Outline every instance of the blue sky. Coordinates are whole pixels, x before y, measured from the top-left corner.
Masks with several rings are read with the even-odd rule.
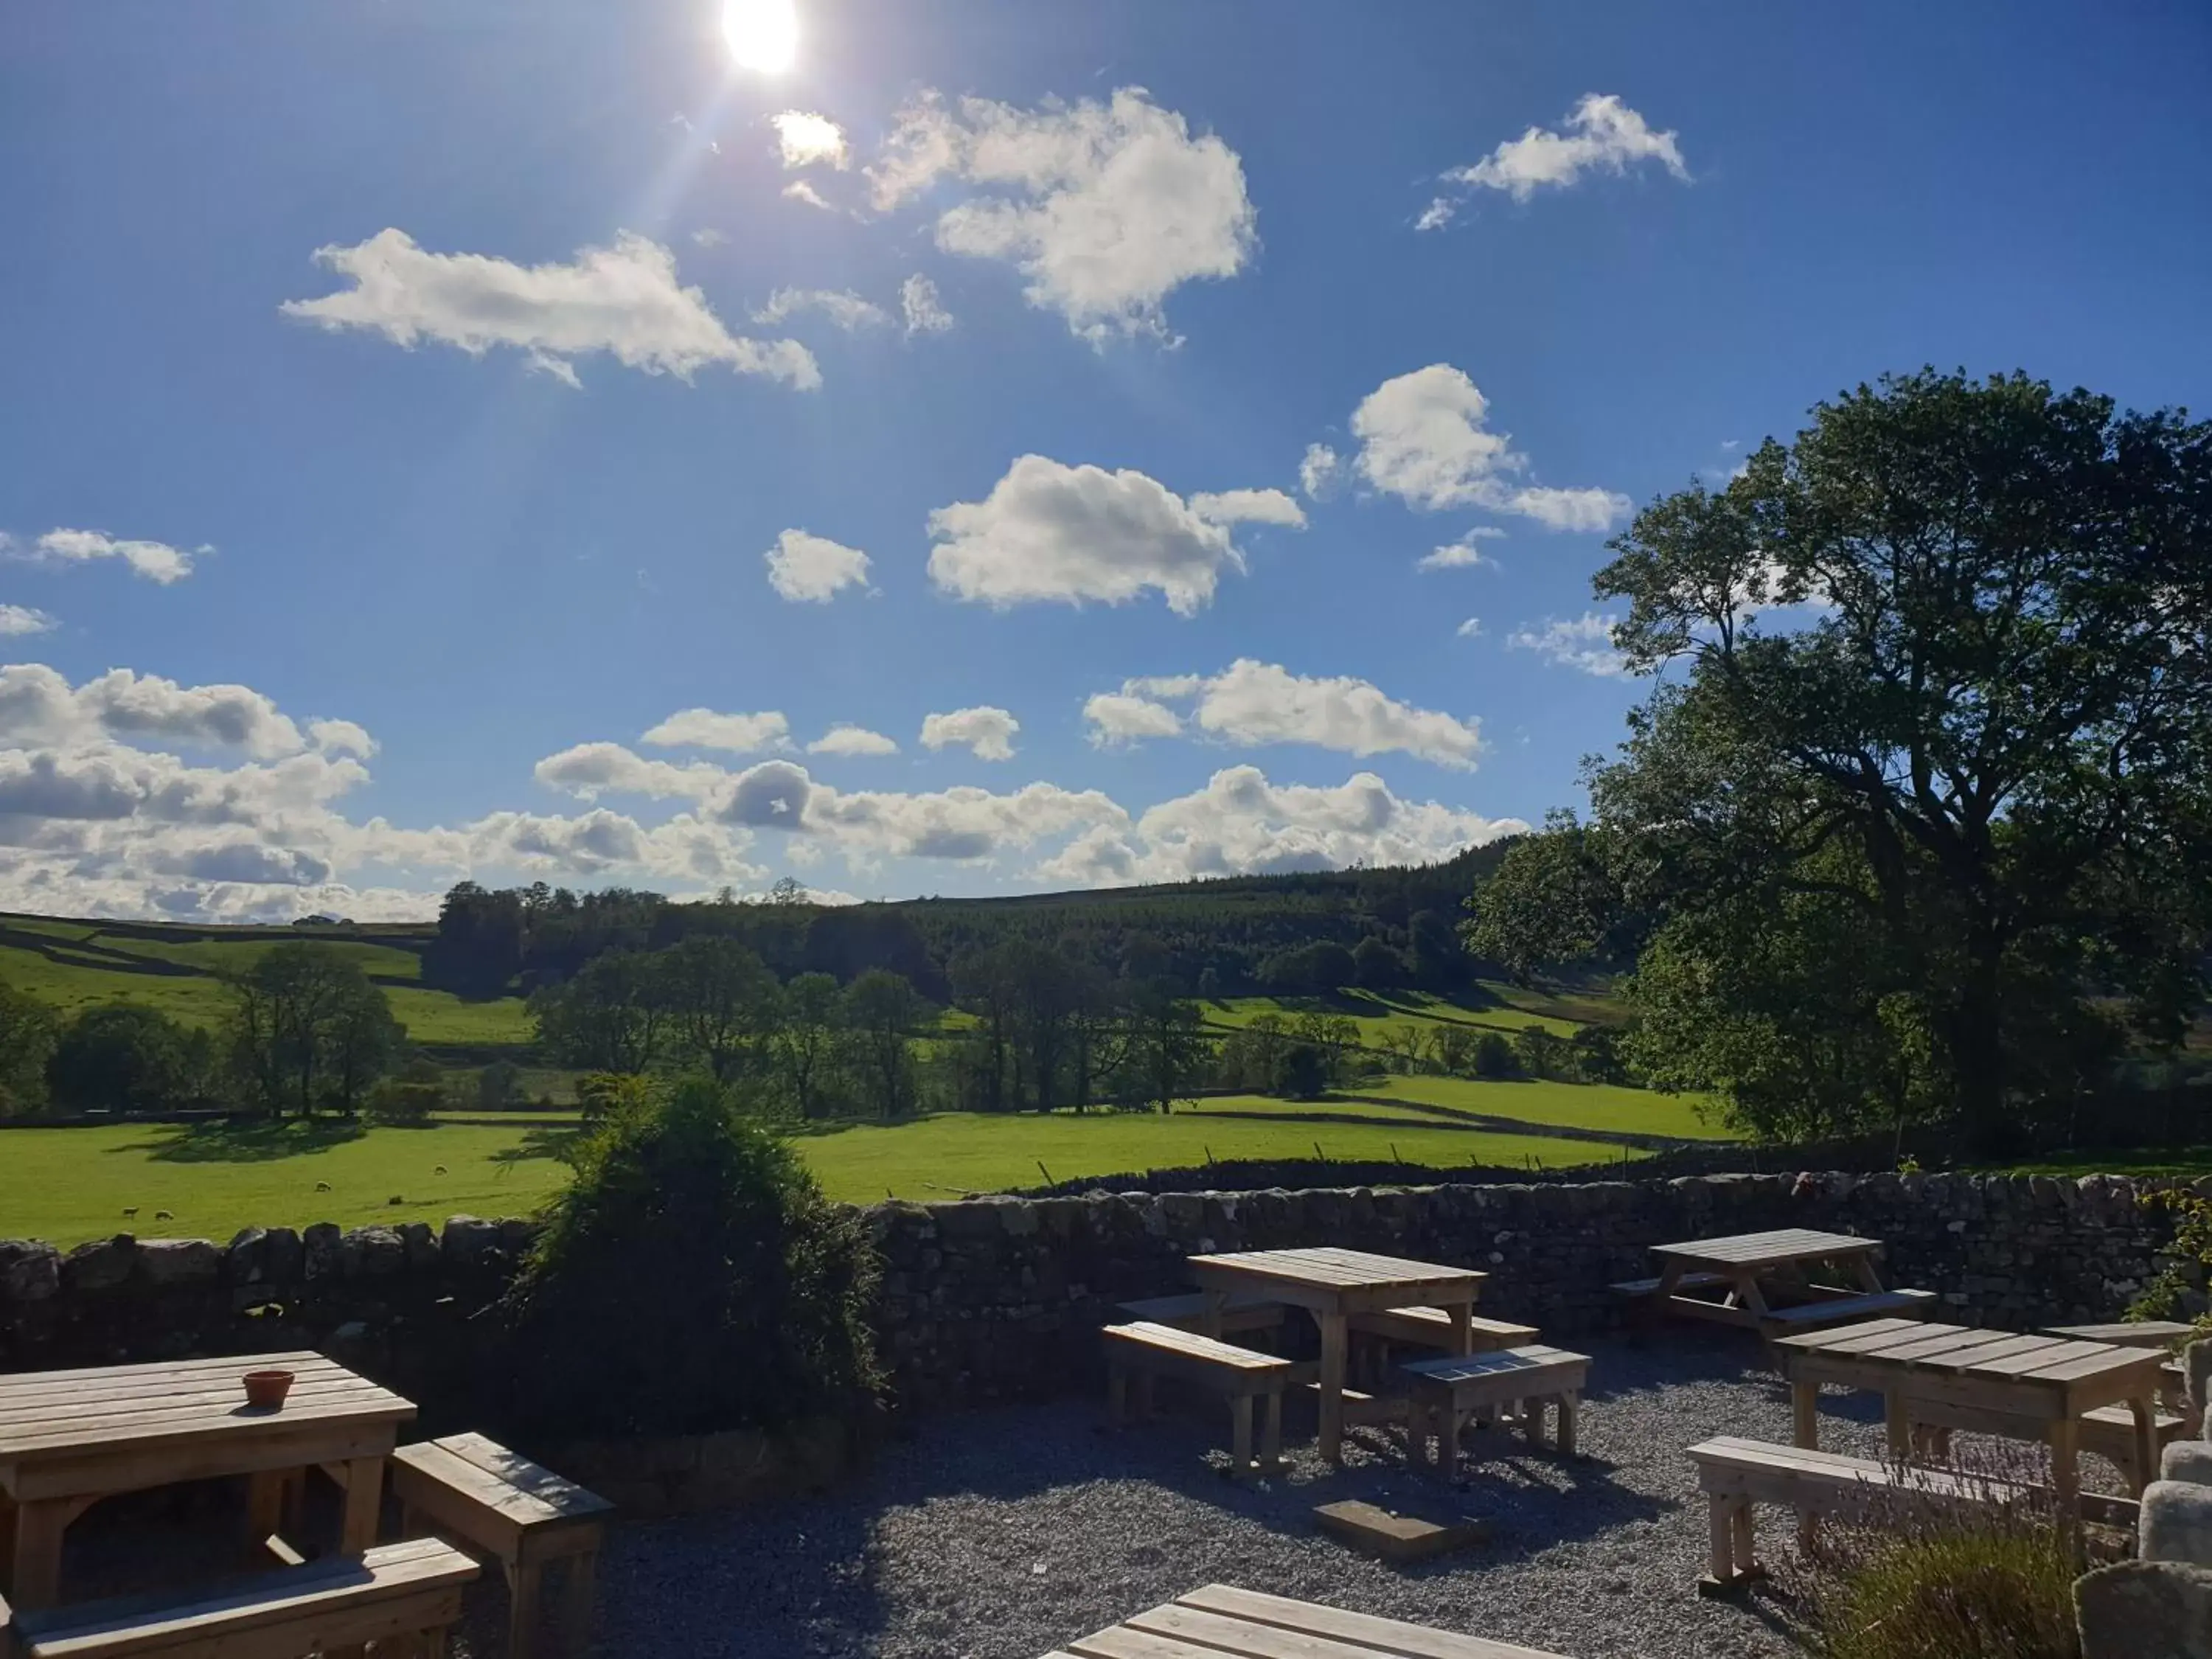
[[[716,2],[15,6],[0,26],[0,907],[227,918],[422,915],[458,878],[757,891],[781,874],[858,896],[977,892],[1443,855],[1564,803],[1644,687],[1613,672],[1588,580],[1635,505],[1736,459],[1844,386],[1927,362],[2086,384],[2139,407],[2206,400],[2212,19],[2193,3],[2002,8],[1056,3],[796,0],[797,55],[775,73],[734,62]]]

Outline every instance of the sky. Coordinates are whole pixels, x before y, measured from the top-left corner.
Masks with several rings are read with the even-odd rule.
[[[2212,15],[2197,4],[1786,7],[1231,0],[230,0],[25,1],[0,19],[0,909],[212,921],[424,918],[458,879],[752,894],[789,875],[828,898],[992,893],[1441,859],[1580,802],[1579,769],[1650,687],[1621,672],[1589,580],[1638,508],[1800,428],[1812,404],[1889,370],[2020,370],[2144,408],[2204,403],[2212,369]]]

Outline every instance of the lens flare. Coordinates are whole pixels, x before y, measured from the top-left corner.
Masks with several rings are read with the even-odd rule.
[[[734,62],[743,68],[766,74],[779,74],[789,69],[795,58],[799,34],[795,0],[724,0],[721,19],[722,31]]]

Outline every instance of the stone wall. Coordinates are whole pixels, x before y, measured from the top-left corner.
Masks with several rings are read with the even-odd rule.
[[[1800,1225],[1884,1238],[1891,1282],[1938,1291],[1948,1316],[2007,1328],[2113,1316],[2152,1275],[2170,1224],[2122,1177],[1697,1176],[1658,1182],[1134,1194],[876,1206],[866,1213],[884,1261],[879,1322],[902,1405],[945,1406],[1051,1395],[1091,1385],[1097,1328],[1121,1300],[1186,1289],[1182,1258],[1200,1251],[1333,1243],[1476,1267],[1490,1273],[1482,1308],[1563,1337],[1602,1327],[1619,1315],[1606,1285],[1653,1271],[1647,1247],[1674,1239]],[[423,1402],[426,1427],[466,1409],[469,1380],[485,1356],[483,1311],[504,1289],[531,1227],[460,1217],[444,1227],[249,1231],[225,1248],[205,1241],[110,1241],[60,1254],[45,1244],[0,1242],[0,1371],[315,1346],[335,1353]]]

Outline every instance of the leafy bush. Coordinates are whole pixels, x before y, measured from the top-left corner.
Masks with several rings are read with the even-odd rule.
[[[549,1208],[546,1227],[506,1302],[507,1412],[522,1429],[576,1436],[701,1433],[854,1411],[872,1400],[880,1384],[867,1320],[876,1267],[858,1216],[828,1204],[797,1157],[759,1127],[733,1090],[694,1077],[664,1095],[620,1090],[571,1153],[575,1179]]]
[[[1508,1039],[1496,1032],[1484,1032],[1477,1042],[1473,1058],[1473,1070],[1477,1077],[1489,1079],[1510,1076],[1516,1071],[1517,1064],[1513,1048]]]
[[[204,1031],[187,1028],[155,1009],[125,1002],[84,1008],[66,1024],[46,1066],[46,1080],[53,1103],[70,1109],[150,1110],[189,1103],[206,1092],[212,1057],[210,1039]]]
[[[2168,1209],[2176,1214],[2175,1229],[2161,1272],[2131,1304],[2126,1313],[2130,1320],[2167,1320],[2187,1317],[2202,1331],[2212,1332],[2212,1313],[2206,1313],[2205,1287],[2209,1275],[2212,1275],[2212,1201],[2185,1189],[2167,1188],[2143,1195],[2143,1207]]]
[[[371,1087],[365,1105],[365,1115],[374,1122],[388,1126],[420,1127],[430,1123],[432,1115],[450,1104],[445,1075],[433,1061],[419,1058],[412,1061],[398,1075],[381,1079]]]

